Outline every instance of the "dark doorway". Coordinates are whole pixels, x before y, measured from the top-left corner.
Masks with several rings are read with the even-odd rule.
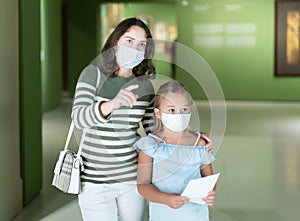
[[[67,45],[68,37],[68,27],[67,23],[68,19],[67,8],[67,4],[64,4],[63,2],[62,7],[62,91],[65,93],[69,92],[68,91],[68,52],[68,43]]]

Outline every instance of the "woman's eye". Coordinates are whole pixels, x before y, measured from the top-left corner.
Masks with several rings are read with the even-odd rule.
[[[145,42],[141,42],[139,46],[141,49],[145,49],[146,47],[146,43]]]
[[[126,42],[128,45],[132,45],[133,43],[134,42],[130,39],[127,39]]]

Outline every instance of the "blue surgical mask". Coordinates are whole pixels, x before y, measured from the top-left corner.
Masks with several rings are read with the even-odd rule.
[[[128,69],[132,69],[143,61],[145,52],[134,49],[123,44],[122,43],[119,48],[115,55],[116,55],[117,62],[120,66]]]

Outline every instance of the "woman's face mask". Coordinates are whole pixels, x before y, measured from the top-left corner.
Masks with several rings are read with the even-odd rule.
[[[177,132],[181,132],[188,128],[191,115],[191,113],[185,114],[167,114],[160,111],[161,113],[161,120],[163,125],[170,130]]]
[[[117,62],[120,66],[124,68],[131,69],[138,65],[139,64],[143,61],[145,52],[143,51],[137,50],[125,45],[126,44],[121,44],[123,45],[120,45],[118,50],[115,55],[116,55]]]

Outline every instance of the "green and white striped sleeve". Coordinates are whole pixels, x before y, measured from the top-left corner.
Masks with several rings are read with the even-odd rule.
[[[77,83],[74,98],[71,117],[72,117],[75,127],[81,129],[85,128],[89,128],[108,121],[109,120],[105,118],[100,114],[99,107],[102,101],[96,101],[96,90],[98,75],[97,71],[97,67],[92,65],[88,65],[82,72]]]

